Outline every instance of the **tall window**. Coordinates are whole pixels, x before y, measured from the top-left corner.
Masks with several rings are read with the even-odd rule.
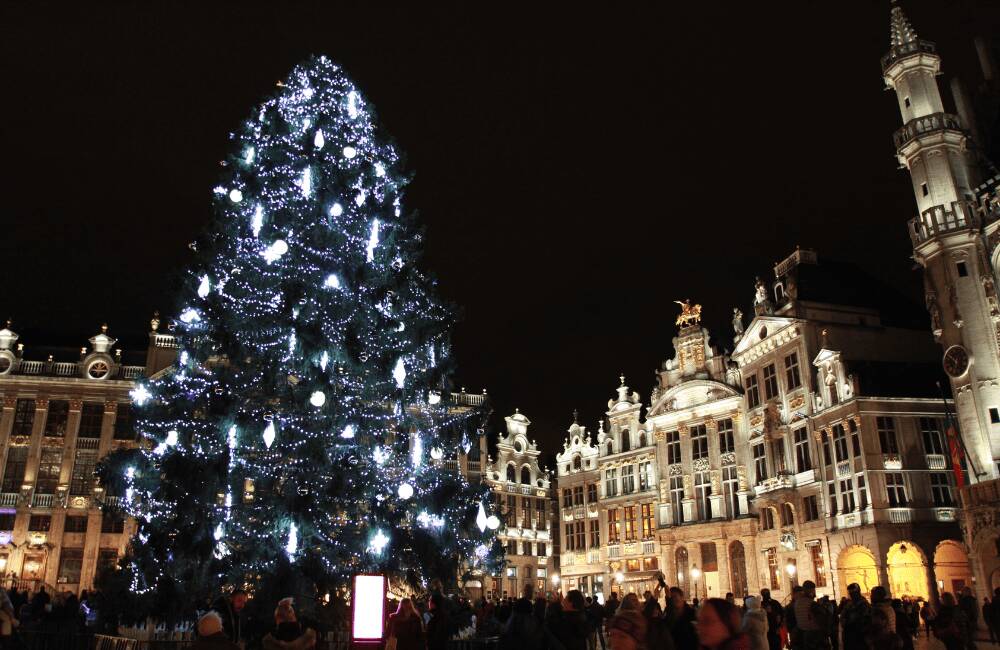
[[[863,510],[867,508],[869,503],[868,496],[868,491],[864,474],[861,473],[856,476],[858,489],[859,509]]]
[[[516,517],[517,497],[511,494],[507,494],[506,524],[513,527],[515,524]]]
[[[935,418],[925,418],[920,418],[920,423],[921,433],[926,454],[945,454],[941,431],[940,422]]]
[[[537,556],[541,557],[545,557],[547,554],[547,548],[545,543],[539,542],[536,545],[536,552]]]
[[[803,498],[805,521],[809,522],[818,520],[820,516],[819,512],[817,495],[811,495]]]
[[[578,485],[573,488],[573,506],[580,506],[584,505],[584,489],[582,485]]]
[[[827,586],[827,579],[825,563],[822,553],[822,548],[820,544],[815,544],[809,547],[814,571],[814,582],[818,588]]]
[[[876,427],[879,439],[881,452],[884,454],[898,454],[899,452],[896,435],[895,422],[892,417],[880,416],[876,418]]]
[[[531,476],[530,469],[526,466],[522,467],[521,474],[521,484],[527,485],[531,485]]]
[[[762,530],[772,530],[774,527],[774,510],[770,507],[764,507],[760,512],[760,522]]]
[[[610,468],[605,470],[605,493],[607,497],[613,497],[618,495],[618,491],[617,468]]]
[[[633,505],[624,507],[625,541],[630,542],[636,540],[636,506]]]
[[[568,508],[572,507],[572,490],[569,488],[563,488],[563,507]]]
[[[790,526],[794,525],[794,513],[790,504],[786,502],[781,504],[780,512],[781,514],[781,522],[782,526]]]
[[[51,400],[48,406],[45,426],[44,435],[49,436],[65,436],[67,427],[69,407],[68,401],[62,400]]]
[[[855,497],[853,489],[853,480],[849,478],[840,481],[842,512],[847,513],[855,511],[856,508]]]
[[[781,579],[780,575],[781,571],[778,565],[778,559],[776,549],[773,547],[766,549],[770,588],[776,591],[780,589]]]
[[[651,539],[655,534],[655,526],[653,504],[651,503],[645,503],[641,505],[641,517],[642,535],[643,539]]]
[[[31,436],[36,409],[34,399],[18,399],[15,408],[14,420],[11,435],[18,436]]]
[[[511,463],[507,465],[506,474],[506,481],[512,483],[516,481],[516,470],[514,465]]]
[[[836,515],[838,511],[837,504],[837,498],[836,483],[831,481],[828,485],[828,514],[832,516]]]
[[[0,511],[0,531],[12,531],[15,526],[16,520],[16,512],[10,509],[4,509],[7,511]]]
[[[702,424],[691,427],[690,431],[692,454],[692,459],[696,460],[708,457],[708,439],[706,426]]]
[[[757,485],[762,484],[768,477],[767,470],[765,444],[762,442],[752,446],[752,453],[754,461],[755,473],[755,481]]]
[[[104,512],[102,515],[102,520],[101,533],[124,533],[124,518],[121,516],[111,512]]]
[[[930,480],[933,504],[938,507],[950,507],[954,505],[953,493],[949,474],[945,472],[930,473]]]
[[[522,497],[522,527],[529,528],[532,524],[532,508],[534,499],[530,497]]]
[[[88,516],[67,516],[65,520],[64,531],[68,533],[83,533],[87,532],[88,522]]]
[[[694,479],[695,495],[698,513],[698,519],[703,520],[711,519],[712,515],[710,495],[711,495],[711,484],[709,472],[695,472]]]
[[[612,508],[607,511],[608,525],[608,544],[619,544],[621,537],[621,533],[620,510],[616,508]]]
[[[635,492],[635,466],[631,464],[622,466],[622,494],[630,494]]]
[[[763,377],[765,396],[765,400],[770,400],[778,396],[778,385],[775,366],[773,363],[763,367]]]
[[[597,503],[598,499],[597,492],[597,487],[598,487],[596,483],[589,483],[587,486],[587,497],[588,503],[593,504]]]
[[[51,515],[41,515],[35,514],[30,516],[28,528],[29,532],[48,532],[51,528]]]
[[[885,476],[888,503],[890,507],[905,507],[907,504],[907,497],[903,474],[898,472],[887,472]]]
[[[855,458],[861,458],[861,453],[860,436],[858,424],[855,420],[848,420],[848,429],[850,433],[851,439],[852,453]]]
[[[801,382],[799,367],[799,363],[797,353],[793,352],[785,357],[784,362],[786,377],[786,390],[790,391],[800,386]]]
[[[586,539],[585,522],[581,520],[575,523],[575,545],[577,550],[585,550],[586,546]]]
[[[848,459],[848,450],[846,434],[842,424],[837,424],[833,426],[834,447],[837,463],[842,462]]]
[[[638,464],[639,480],[639,487],[640,491],[645,491],[651,488],[654,483],[652,471],[652,463],[649,461],[643,461]]]
[[[670,506],[672,511],[674,525],[683,523],[683,514],[682,501],[684,497],[683,476],[674,476],[670,478],[670,496],[671,502]]]
[[[78,584],[80,581],[83,559],[83,549],[62,548],[60,555],[58,574],[58,583]]]
[[[729,509],[730,517],[734,518],[740,515],[738,492],[738,474],[736,465],[730,465],[722,468],[722,479],[724,495],[724,499]]]
[[[96,451],[90,450],[82,450],[78,449],[75,453],[75,460],[71,479],[70,494],[75,495],[86,495],[90,493],[94,483],[94,475],[97,459]]]
[[[823,459],[825,466],[829,467],[832,463],[829,434],[825,430],[821,432],[821,436],[823,455]]]
[[[598,519],[591,519],[589,523],[590,533],[590,548],[600,548],[600,523]]]
[[[760,397],[758,381],[756,374],[753,374],[745,379],[745,389],[748,409],[752,409],[760,405]]]
[[[119,440],[128,439],[135,439],[135,434],[134,423],[130,404],[126,403],[118,403],[116,417],[114,424],[114,438]]]
[[[796,463],[796,472],[804,472],[812,469],[809,443],[809,438],[806,427],[801,427],[795,430],[793,434]]]
[[[631,448],[630,431],[627,427],[621,430],[621,451],[624,452],[630,451]]]
[[[84,438],[100,438],[104,415],[104,405],[100,403],[84,403],[82,406],[79,433],[79,437]]]
[[[24,479],[28,454],[28,446],[12,446],[9,447],[2,485],[2,492],[7,493],[11,493],[20,492]]]
[[[117,549],[111,548],[103,548],[99,550],[97,566],[98,572],[109,569],[113,569],[117,566],[118,554]]]
[[[566,550],[572,551],[576,549],[575,545],[574,526],[573,522],[565,525],[566,537]]]
[[[606,454],[608,455],[612,455],[613,453],[613,445],[612,441],[609,440],[607,443],[606,450]]]
[[[36,494],[49,495],[54,494],[59,481],[62,461],[62,449],[57,447],[42,447],[41,456],[36,481],[36,485],[35,490]]]
[[[671,431],[666,434],[666,439],[667,461],[668,465],[681,463],[681,452],[680,435],[678,431]]]
[[[733,419],[726,418],[718,422],[719,453],[731,453],[735,451]]]
[[[546,527],[546,519],[545,515],[546,511],[547,503],[545,499],[537,499],[536,504],[535,515],[536,523],[535,528],[542,529]]]

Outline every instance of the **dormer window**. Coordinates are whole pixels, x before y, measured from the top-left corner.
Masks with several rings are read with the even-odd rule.
[[[575,470],[579,470],[582,468],[582,464],[581,457],[579,456],[575,456],[573,460],[573,467]]]
[[[526,485],[531,485],[531,477],[529,468],[527,466],[523,466],[521,472],[521,484]]]
[[[607,443],[607,455],[612,455],[613,453],[613,445],[612,441],[609,440]]]
[[[647,444],[646,432],[642,431],[644,432],[640,432],[639,441],[639,446],[644,448]]]
[[[630,451],[630,433],[627,428],[621,431],[621,451],[624,452]]]
[[[511,483],[515,482],[516,478],[516,471],[515,467],[513,463],[512,463],[507,466],[506,475],[506,480]]]

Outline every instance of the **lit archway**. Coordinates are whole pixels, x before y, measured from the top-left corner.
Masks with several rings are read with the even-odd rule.
[[[955,540],[946,540],[937,545],[934,556],[934,571],[939,591],[950,592],[956,595],[960,594],[962,589],[967,586],[972,586],[972,574],[967,554],[962,544]]]
[[[913,543],[908,541],[902,541],[892,545],[887,554],[887,565],[890,588],[890,593],[893,598],[899,598],[906,597],[930,599],[928,563],[921,549]]]
[[[837,567],[840,580],[840,590],[842,594],[846,594],[848,585],[856,583],[860,586],[862,593],[866,595],[870,593],[871,589],[879,584],[878,571],[875,558],[869,549],[855,545],[848,547],[841,551],[838,558]]]

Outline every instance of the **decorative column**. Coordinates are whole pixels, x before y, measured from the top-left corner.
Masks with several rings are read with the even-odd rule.
[[[728,546],[729,546],[729,541],[727,537],[715,540],[719,579],[720,597],[724,597],[726,593],[731,592],[732,590],[730,566]]]
[[[13,422],[17,399],[15,394],[3,396],[3,405],[2,416],[0,416],[0,440],[9,437]]]

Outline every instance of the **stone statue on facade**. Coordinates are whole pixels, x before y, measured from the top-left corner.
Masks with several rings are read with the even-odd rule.
[[[745,330],[743,319],[743,312],[737,307],[733,307],[733,313],[732,324],[736,338],[741,337]]]

